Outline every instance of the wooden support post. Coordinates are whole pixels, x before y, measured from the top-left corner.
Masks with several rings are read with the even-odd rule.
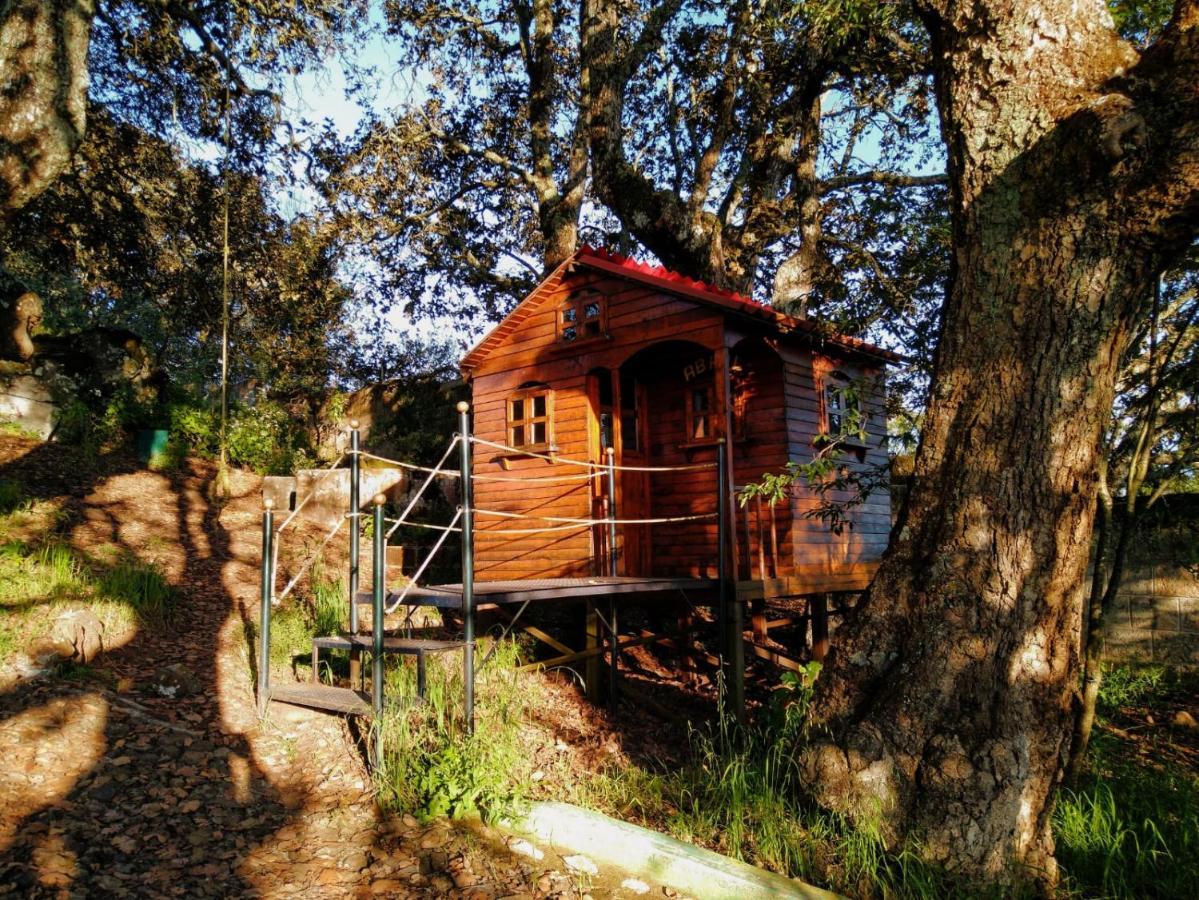
[[[600,644],[599,619],[593,601],[588,598],[585,602],[584,617],[584,652],[591,654],[585,657],[584,676],[585,693],[589,701],[599,703],[601,690],[599,672],[600,668],[599,651]]]
[[[263,503],[262,535],[261,598],[259,633],[258,676],[258,711],[260,716],[264,715],[269,697],[271,607],[273,596],[274,575],[273,552],[274,529],[273,524],[273,513],[274,501],[268,497]]]
[[[811,596],[809,600],[811,611],[812,635],[812,655],[815,660],[822,661],[826,656],[829,644],[828,631],[828,611],[827,606],[828,594],[820,593]]]
[[[722,442],[717,449],[718,599],[721,630],[720,638],[722,655],[727,664],[723,666],[732,714],[740,721],[744,716],[744,673],[745,661],[743,641],[743,606],[731,583],[727,562],[730,555],[729,524],[731,516],[732,483],[727,442]],[[720,699],[722,715],[725,711],[723,695]]]
[[[681,638],[679,642],[680,654],[680,663],[685,684],[694,685],[698,680],[698,667],[692,644],[692,640],[689,636]],[[694,625],[694,614],[689,604],[684,600],[680,600],[677,618],[677,631],[683,635],[689,635]]]
[[[358,595],[360,585],[360,537],[361,533],[360,510],[360,437],[359,422],[353,419],[350,423],[350,465],[349,506],[350,526],[349,549],[349,629],[351,634],[357,634],[359,630]],[[362,687],[361,651],[353,645],[349,650],[350,662],[350,685],[357,690]]]
[[[751,616],[751,626],[755,643],[761,643],[766,639],[769,626],[767,622],[765,598],[756,596],[749,601]]]

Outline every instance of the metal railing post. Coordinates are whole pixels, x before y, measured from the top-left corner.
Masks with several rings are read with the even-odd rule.
[[[349,562],[350,632],[355,635],[359,629],[357,596],[359,587],[360,524],[359,520],[360,504],[360,441],[359,422],[353,419],[350,423],[350,482],[349,491],[350,537]]]
[[[607,458],[607,474],[609,501],[608,506],[609,517],[608,528],[609,556],[609,575],[615,578],[618,572],[616,519],[617,515],[615,465],[615,449],[609,446],[606,450]],[[608,620],[610,641],[609,700],[609,707],[612,713],[616,712],[618,704],[619,644],[616,601],[614,593],[609,593]]]
[[[462,507],[461,530],[462,538],[462,608],[464,623],[464,710],[468,734],[474,734],[474,606],[473,587],[474,577],[473,554],[473,509],[472,468],[470,436],[469,403],[461,401],[457,405],[459,417],[460,465],[460,488]]]
[[[727,575],[728,518],[727,511],[728,496],[727,485],[727,448],[723,440],[717,447],[716,509],[717,515],[717,581],[718,671],[720,675],[718,687],[718,707],[720,715],[724,716],[727,685],[726,659],[729,648],[728,608],[726,587]]]
[[[727,680],[733,712],[738,721],[743,721],[745,709],[744,688],[745,659],[743,633],[743,606],[735,591],[731,591],[725,555],[732,549],[727,545],[727,519],[731,510],[730,480],[728,474],[727,446],[722,442],[718,447],[718,480],[719,484],[718,511],[718,531],[720,544],[718,569],[720,605],[727,610],[725,617],[726,628],[725,633],[730,672]]]
[[[384,673],[383,658],[384,636],[385,554],[384,508],[385,496],[380,493],[373,497],[373,581],[372,604],[372,671],[373,681],[372,700],[376,721],[383,711]]]
[[[360,542],[361,532],[360,509],[360,441],[359,422],[353,419],[350,423],[350,464],[349,509],[348,513],[350,526],[349,543],[349,631],[352,636],[358,634],[360,625],[359,618],[358,596],[360,585]],[[363,685],[363,675],[361,665],[361,649],[352,645],[349,650],[350,664],[349,678],[352,689],[360,689]]]
[[[273,551],[274,531],[273,512],[274,502],[270,497],[263,500],[262,537],[261,598],[259,633],[258,678],[257,704],[260,717],[265,714],[269,693],[271,607],[274,579]]]

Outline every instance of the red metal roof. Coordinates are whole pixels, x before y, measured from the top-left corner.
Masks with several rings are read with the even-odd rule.
[[[724,308],[730,311],[769,321],[781,331],[799,331],[810,335],[812,339],[891,362],[903,361],[899,355],[860,339],[835,333],[810,320],[792,317],[737,292],[717,287],[662,267],[638,261],[609,250],[583,246],[542,281],[509,315],[466,354],[461,363],[463,369],[473,369],[489,351],[515,330],[527,316],[546,287],[556,283],[575,265],[581,265]]]

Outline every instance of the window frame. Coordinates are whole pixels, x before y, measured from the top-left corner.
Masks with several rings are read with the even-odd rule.
[[[528,451],[545,451],[554,448],[554,391],[545,385],[539,385],[521,389],[509,395],[505,402],[506,443],[519,452]],[[541,442],[528,441],[529,429],[539,423],[543,424],[545,440]],[[544,416],[532,415],[534,401],[540,397],[544,398],[545,404]],[[518,419],[514,418],[514,407],[517,402],[522,403],[522,417]],[[515,431],[518,427],[524,430],[524,437],[520,443],[515,439]]]
[[[829,443],[837,443],[859,449],[867,446],[868,434],[846,430],[846,421],[852,405],[847,401],[847,391],[855,382],[864,383],[868,377],[865,373],[855,376],[840,361],[817,357],[814,362],[819,409],[819,432],[815,439]],[[856,400],[857,412],[864,432],[868,423],[863,393],[859,390]],[[841,399],[835,410],[831,402],[833,394],[839,395]],[[837,428],[833,427],[834,416],[840,419]]]
[[[607,321],[608,305],[606,295],[594,289],[584,289],[574,294],[570,295],[560,303],[556,311],[556,338],[558,343],[572,346],[608,336]],[[596,315],[590,316],[585,315],[587,306],[594,303],[597,307]],[[567,337],[567,332],[572,329],[576,332],[574,337]]]
[[[716,407],[715,383],[713,379],[709,378],[685,385],[684,394],[684,445],[691,445],[719,441]],[[704,409],[698,411],[693,408],[693,397],[702,392],[706,401]],[[695,435],[696,422],[702,418],[706,422],[704,435]]]

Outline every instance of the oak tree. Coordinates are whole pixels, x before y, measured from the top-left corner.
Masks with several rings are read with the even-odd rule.
[[[1056,875],[1049,815],[1069,748],[1079,671],[1079,636],[1101,435],[1110,415],[1121,357],[1149,308],[1152,280],[1190,244],[1199,221],[1199,3],[1178,0],[1166,30],[1143,50],[1119,36],[1101,0],[923,0],[915,4],[931,38],[937,98],[949,164],[953,252],[930,398],[909,495],[895,538],[859,610],[839,632],[814,704],[816,736],[801,756],[809,782],[823,805],[878,824],[889,841],[917,840],[924,856],[971,878],[1052,881]]]

